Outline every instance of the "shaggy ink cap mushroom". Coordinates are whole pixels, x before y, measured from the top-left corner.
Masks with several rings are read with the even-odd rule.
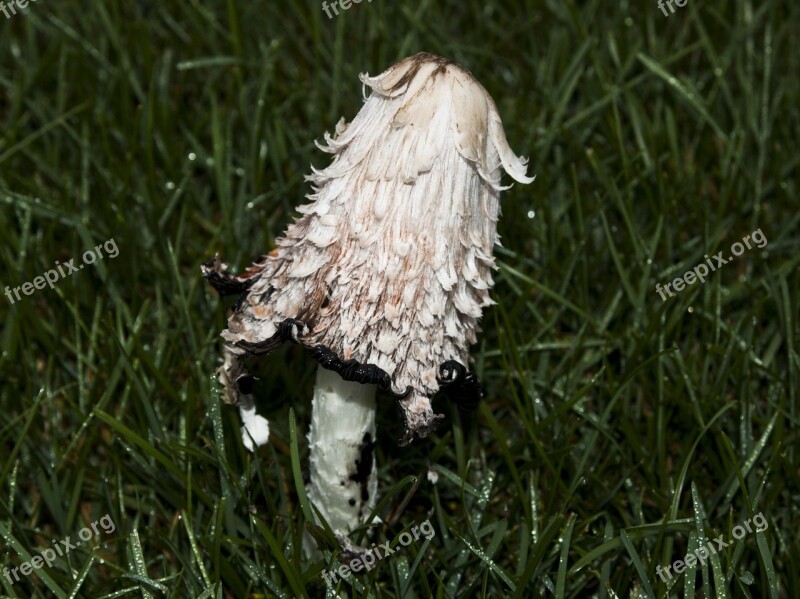
[[[495,262],[491,252],[499,240],[497,229],[502,170],[523,184],[534,180],[526,175],[526,160],[515,155],[509,147],[495,103],[470,72],[452,61],[422,52],[400,61],[376,77],[360,76],[371,92],[352,123],[338,122],[334,136],[326,133],[320,149],[333,155],[332,163],[306,177],[314,186],[298,217],[276,241],[276,249],[240,276],[230,276],[217,257],[204,266],[204,274],[220,292],[241,294],[224,332],[225,358],[220,374],[228,403],[242,403],[241,380],[249,381],[242,362],[248,356],[266,354],[286,340],[304,345],[323,368],[336,371],[344,380],[375,384],[396,396],[405,421],[405,442],[428,436],[442,416],[433,412],[430,399],[440,389],[466,407],[474,407],[481,396],[480,383],[468,370],[468,349],[476,340],[482,309],[494,303],[489,296]]]

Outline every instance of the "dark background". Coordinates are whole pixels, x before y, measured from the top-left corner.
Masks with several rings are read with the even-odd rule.
[[[321,569],[339,566],[332,552],[315,561],[302,557],[300,541],[306,520],[297,489],[302,484],[314,364],[298,347],[285,347],[260,363],[259,406],[271,421],[272,441],[252,456],[241,447],[237,411],[219,403],[212,381],[227,307],[200,277],[199,264],[218,251],[240,269],[271,248],[310,189],[302,177],[328,160],[312,143],[361,106],[360,72],[378,73],[400,58],[424,50],[456,60],[471,70],[496,100],[513,151],[530,157],[536,182],[504,193],[494,300],[472,355],[488,396],[474,415],[435,401],[447,421],[429,440],[400,448],[398,415],[391,399],[380,397],[377,457],[386,524],[378,529],[375,542],[390,540],[429,517],[437,533],[424,555],[416,543],[340,586],[342,597],[797,597],[800,593],[798,439],[798,162],[798,7],[790,1],[690,2],[666,18],[654,2],[382,2],[363,2],[329,20],[317,2],[61,2],[42,0],[0,24],[0,283],[14,288],[112,238],[120,252],[13,303],[0,297],[0,568],[11,568],[108,513],[117,527],[13,585],[0,576],[4,597],[324,597]],[[687,554],[701,536],[730,538],[734,526],[761,511],[770,524],[766,532],[747,535],[700,567],[665,584],[654,572]],[[665,302],[654,290],[759,228],[768,240]],[[429,467],[440,475],[435,486],[425,476]]]

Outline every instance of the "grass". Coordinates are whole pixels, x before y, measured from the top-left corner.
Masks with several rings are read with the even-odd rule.
[[[25,14],[0,19],[0,284],[14,288],[112,238],[120,252],[13,303],[0,299],[0,568],[14,568],[108,513],[116,527],[13,584],[0,576],[3,597],[332,597],[319,574],[338,565],[334,551],[315,561],[301,556],[301,537],[312,513],[302,491],[314,364],[296,347],[285,347],[260,363],[259,402],[272,423],[272,442],[252,455],[241,447],[236,411],[219,403],[213,378],[227,306],[200,277],[199,264],[218,250],[239,268],[272,247],[309,189],[302,176],[327,159],[312,143],[360,108],[359,72],[378,73],[398,58],[426,49],[467,65],[496,99],[513,150],[530,157],[537,181],[505,193],[494,300],[472,354],[488,395],[475,414],[459,413],[442,400],[434,404],[448,419],[429,441],[398,449],[397,413],[389,397],[380,401],[378,458],[383,519],[375,541],[382,544],[429,517],[437,534],[427,544],[415,543],[337,587],[342,597],[758,597],[800,597],[798,424],[800,283],[798,5],[787,0],[693,2],[666,18],[653,2],[384,2],[363,2],[329,20],[318,3],[108,1],[31,3]],[[664,302],[655,290],[760,227],[769,245],[752,250]],[[736,525],[760,512],[770,524],[665,583],[655,572],[695,549],[704,536],[731,538]],[[329,544],[330,531],[314,530]]]

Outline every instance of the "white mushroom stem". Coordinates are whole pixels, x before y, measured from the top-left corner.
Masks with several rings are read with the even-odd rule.
[[[376,408],[376,386],[344,381],[337,373],[318,366],[312,406],[312,417],[309,435],[310,457],[310,483],[308,487],[308,497],[324,517],[334,532],[348,533],[368,517],[376,502],[377,488],[377,471],[373,454],[373,444],[376,438],[375,412]]]

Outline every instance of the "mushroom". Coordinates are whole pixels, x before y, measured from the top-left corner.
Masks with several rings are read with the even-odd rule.
[[[219,372],[226,402],[241,406],[244,444],[251,450],[268,439],[267,421],[254,412],[253,377],[246,372],[245,359],[269,353],[286,340],[304,346],[318,363],[310,432],[310,476],[309,497],[335,531],[350,532],[375,505],[377,485],[374,454],[376,390],[380,389],[397,399],[405,425],[401,445],[429,435],[443,416],[434,413],[430,398],[440,390],[464,408],[474,408],[481,397],[481,385],[468,368],[468,348],[475,342],[483,307],[491,305],[493,246],[499,244],[497,230],[501,168],[521,184],[534,181],[526,175],[526,159],[517,157],[508,146],[497,108],[488,93],[464,67],[426,52],[402,60],[374,78],[361,74],[361,81],[373,90],[350,125],[341,120],[319,149],[334,155],[331,165],[308,176],[314,190],[274,249],[241,275],[232,276],[218,256],[203,265],[203,274],[222,295],[239,294],[224,332],[224,360]]]

